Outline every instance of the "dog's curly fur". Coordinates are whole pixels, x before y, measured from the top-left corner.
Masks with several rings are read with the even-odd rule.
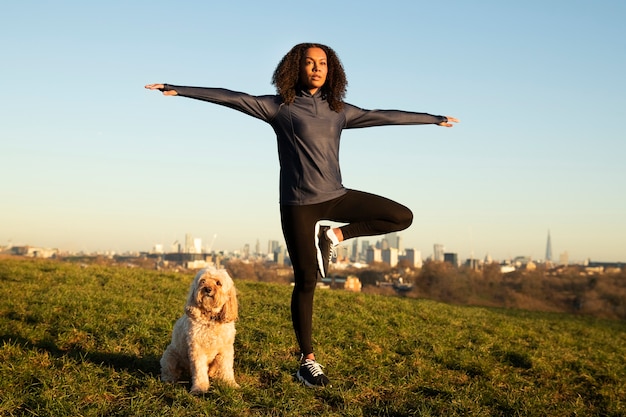
[[[162,382],[178,382],[184,376],[191,376],[191,393],[206,393],[210,385],[209,378],[221,379],[230,386],[238,387],[234,377],[233,365],[234,357],[235,323],[238,317],[238,306],[235,285],[225,269],[208,268],[199,271],[191,284],[184,315],[175,322],[171,341],[160,360]]]

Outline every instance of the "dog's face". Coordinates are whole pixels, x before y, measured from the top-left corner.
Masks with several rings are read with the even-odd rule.
[[[186,310],[187,314],[193,318],[200,319],[200,318],[224,322],[235,321],[238,315],[238,307],[236,295],[236,290],[233,281],[225,269],[208,268],[199,271],[191,285]]]

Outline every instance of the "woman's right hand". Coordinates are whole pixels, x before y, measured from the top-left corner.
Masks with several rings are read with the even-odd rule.
[[[163,95],[172,96],[176,96],[177,94],[178,93],[174,90],[170,90],[164,91],[163,92],[164,84],[157,83],[153,84],[149,84],[144,87],[147,89],[154,90],[158,90],[162,91]]]

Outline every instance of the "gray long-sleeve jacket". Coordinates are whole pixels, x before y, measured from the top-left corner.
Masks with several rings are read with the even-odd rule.
[[[325,98],[320,91],[311,96],[306,90],[297,95],[293,103],[288,105],[282,103],[281,97],[277,95],[254,96],[244,93],[217,88],[185,87],[166,84],[164,90],[174,90],[181,96],[207,101],[235,109],[266,122],[271,125],[276,134],[280,167],[280,205],[303,205],[319,203],[333,199],[342,195],[346,192],[342,182],[339,160],[340,136],[343,129],[391,125],[436,124],[447,121],[446,117],[427,114],[395,110],[365,110],[346,103],[343,110],[339,112],[331,110]]]

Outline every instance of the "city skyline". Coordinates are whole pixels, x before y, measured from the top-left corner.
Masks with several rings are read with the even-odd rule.
[[[395,126],[345,130],[339,153],[344,186],[389,197],[413,210],[414,222],[402,235],[404,244],[429,255],[438,242],[464,259],[471,255],[504,259],[522,255],[540,259],[546,255],[546,233],[550,229],[554,261],[566,251],[570,260],[624,261],[626,257],[626,195],[621,188],[626,178],[626,126],[618,119],[626,110],[626,55],[615,51],[626,51],[626,2],[608,0],[599,7],[594,3],[532,0],[521,3],[453,2],[441,17],[431,13],[432,4],[416,1],[362,4],[356,14],[352,4],[320,0],[315,9],[334,11],[319,31],[291,30],[267,22],[296,22],[312,13],[305,3],[251,2],[247,4],[192,1],[175,5],[157,0],[149,8],[168,12],[147,14],[144,4],[114,0],[101,4],[71,1],[51,3],[8,2],[1,7],[0,41],[3,47],[3,98],[0,102],[0,164],[4,184],[0,188],[0,244],[32,245],[78,251],[139,251],[160,243],[166,246],[190,233],[227,250],[282,237],[278,200],[279,165],[274,132],[268,125],[233,110],[208,103],[148,91],[143,86],[151,82],[226,88],[258,95],[276,93],[270,79],[277,63],[294,44],[311,41],[329,44],[340,56],[349,80],[346,102],[367,109],[396,109],[454,116],[461,120],[452,130],[433,126]]]
[[[533,261],[548,262],[559,264],[582,264],[587,261],[623,263],[626,259],[608,259],[587,257],[580,259],[572,259],[567,250],[556,253],[558,259],[555,260],[552,251],[552,240],[551,233],[548,229],[545,245],[545,256],[536,257],[527,253],[518,252],[505,257],[494,256],[490,251],[481,255],[471,252],[467,254],[461,253],[441,243],[431,243],[431,252],[425,251],[415,247],[407,247],[404,243],[402,233],[395,232],[384,235],[366,236],[341,242],[339,246],[343,247],[348,254],[357,251],[363,255],[369,247],[376,247],[380,249],[384,242],[396,241],[396,244],[386,243],[389,247],[398,249],[398,255],[404,255],[406,251],[415,251],[423,261],[430,259],[444,261],[444,254],[454,254],[461,263],[467,260],[485,261],[489,259],[501,263],[511,261],[517,258],[526,258]],[[246,252],[258,255],[270,255],[277,249],[287,252],[284,240],[270,239],[266,240],[264,245],[259,238],[252,242],[245,242],[234,248],[222,248],[216,244],[217,235],[212,235],[210,242],[187,233],[180,239],[176,239],[170,244],[155,243],[149,248],[122,251],[118,251],[109,249],[92,251],[84,250],[70,250],[59,247],[46,247],[39,245],[4,245],[0,244],[0,248],[4,246],[25,246],[56,250],[60,252],[95,254],[113,254],[117,255],[147,253],[202,253],[206,254],[213,253],[241,254]]]

